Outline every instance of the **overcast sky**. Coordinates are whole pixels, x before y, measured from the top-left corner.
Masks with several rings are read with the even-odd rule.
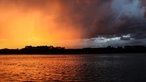
[[[97,47],[112,46],[135,45],[146,45],[146,8],[146,0],[0,0],[0,39],[1,45],[0,43],[0,48],[8,47],[9,48],[14,48],[18,47],[19,48],[28,45],[50,45],[70,47],[74,48],[79,47]]]

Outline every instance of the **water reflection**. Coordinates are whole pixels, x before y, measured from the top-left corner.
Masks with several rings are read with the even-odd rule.
[[[144,55],[137,56],[137,55],[132,56],[130,55],[123,56],[119,55],[12,55],[1,55],[0,58],[0,80],[1,82],[18,81],[44,81],[48,82],[57,81],[81,81],[86,82],[84,81],[97,82],[141,82],[144,80],[146,72],[145,70],[146,66],[146,62],[145,58],[146,58]]]

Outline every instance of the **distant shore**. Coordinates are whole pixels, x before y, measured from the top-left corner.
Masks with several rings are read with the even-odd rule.
[[[113,47],[109,46],[104,48],[90,48],[74,49],[65,49],[64,47],[60,47],[46,46],[35,46],[37,47],[29,46],[24,47],[26,48],[18,49],[10,49],[4,48],[6,49],[0,49],[0,54],[103,54],[107,53],[105,54],[121,53],[146,53],[146,47],[144,46],[131,46],[117,47]]]
[[[60,47],[46,46],[35,46],[37,47],[29,46],[24,47],[26,48],[18,49],[10,49],[4,48],[6,49],[0,49],[0,54],[102,54],[107,53],[105,54],[116,53],[146,53],[146,47],[142,46],[133,46],[117,47],[113,47],[109,46],[104,48],[90,48],[74,49],[65,49],[64,47]]]

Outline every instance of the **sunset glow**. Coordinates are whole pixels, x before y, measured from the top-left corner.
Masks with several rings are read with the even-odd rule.
[[[121,38],[122,36],[130,34],[132,39],[133,40],[130,39],[126,40],[120,39],[120,44],[112,44],[116,42],[113,42],[113,41],[109,43],[112,47],[113,45],[120,46],[123,41],[122,45],[127,45],[127,42],[128,43],[132,45],[138,44],[136,45],[146,45],[144,41],[145,41],[145,34],[146,20],[145,15],[146,9],[146,1],[144,0],[0,0],[0,48],[21,48],[28,45],[36,46],[45,45],[50,46],[48,45],[59,46],[69,48],[82,48],[87,46],[88,47],[100,47],[97,45],[106,45],[103,40],[96,40],[93,38],[97,38],[97,39],[101,37],[106,38],[112,38],[119,37]],[[98,44],[100,42],[103,44]]]
[[[73,45],[68,46],[63,44],[64,41],[67,40],[72,40],[78,38],[80,38],[82,35],[79,28],[78,30],[76,26],[76,25],[73,24],[71,20],[67,17],[60,18],[60,16],[64,16],[62,14],[63,5],[54,1],[53,3],[52,1],[52,6],[49,5],[49,6],[45,8],[49,8],[44,10],[37,8],[36,9],[27,4],[23,3],[23,5],[21,5],[14,3],[9,3],[9,1],[8,0],[3,2],[1,0],[0,13],[0,39],[1,45],[0,43],[0,48],[19,48],[23,47],[27,45],[46,45],[61,46],[70,47],[74,46],[74,43],[71,44]],[[19,3],[19,0],[18,1]]]

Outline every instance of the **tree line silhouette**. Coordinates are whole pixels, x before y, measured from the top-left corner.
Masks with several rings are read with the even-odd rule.
[[[35,47],[31,46],[27,46],[21,49],[10,49],[6,48],[4,49],[0,49],[0,54],[100,54],[104,53],[102,54],[107,53],[146,53],[146,47],[144,46],[130,46],[118,47],[114,47],[110,46],[102,48],[89,48],[73,49],[66,49],[65,47],[61,47],[45,46],[37,46]]]

